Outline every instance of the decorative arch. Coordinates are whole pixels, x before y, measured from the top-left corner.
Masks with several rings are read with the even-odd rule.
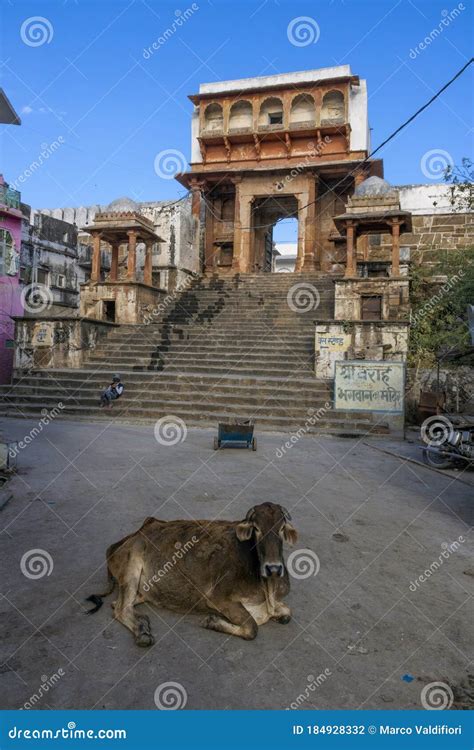
[[[340,124],[345,122],[345,103],[344,94],[338,90],[332,90],[325,94],[322,101],[321,118],[321,124]]]
[[[223,128],[223,110],[221,105],[216,103],[212,103],[207,106],[204,112],[204,129],[209,132],[217,131],[221,131]]]
[[[314,99],[311,94],[303,93],[294,97],[291,104],[290,115],[290,126],[292,125],[297,127],[307,123],[312,125],[316,125],[316,112]]]
[[[271,97],[264,100],[261,105],[259,114],[258,123],[259,128],[272,127],[278,128],[283,126],[283,105],[282,100],[277,97]]]
[[[246,100],[240,100],[231,105],[230,109],[229,122],[229,130],[252,129],[253,123],[253,111],[251,103]]]

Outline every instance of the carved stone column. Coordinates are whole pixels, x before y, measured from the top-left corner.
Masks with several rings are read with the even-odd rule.
[[[400,276],[400,225],[398,221],[394,220],[392,224],[392,251],[391,276]]]
[[[301,270],[311,272],[320,268],[320,260],[316,258],[316,202],[318,190],[319,177],[315,175],[310,178],[309,184],[307,205],[306,212],[306,217],[304,221],[303,254],[303,262]]]
[[[91,275],[90,280],[93,282],[99,282],[101,273],[101,234],[97,232],[93,234],[93,251],[92,258]]]
[[[192,215],[193,231],[192,237],[193,251],[196,257],[201,263],[200,252],[200,233],[201,228],[200,224],[201,208],[201,203],[202,195],[201,191],[204,185],[203,181],[193,179],[190,183],[192,198],[191,211]]]
[[[128,236],[128,246],[127,269],[127,279],[131,281],[136,281],[136,252],[137,234],[136,230],[130,230],[127,232]]]
[[[240,199],[240,243],[240,248],[237,248],[239,255],[239,271],[242,273],[248,273],[252,270],[250,267],[252,243],[252,228],[251,228],[253,196],[241,196]]]
[[[112,245],[111,250],[111,260],[110,281],[118,281],[118,273],[119,251],[119,243]]]
[[[352,223],[348,223],[346,229],[346,268],[345,277],[356,277],[356,266],[355,243],[355,225]]]
[[[147,241],[145,244],[145,252],[144,275],[144,284],[152,286],[152,249],[153,245],[151,241]]]
[[[234,223],[233,238],[233,255],[232,268],[233,272],[237,273],[241,270],[240,261],[241,244],[242,240],[241,235],[241,230],[242,226],[240,213],[241,209],[240,191],[241,177],[235,177],[231,179],[235,187]]]

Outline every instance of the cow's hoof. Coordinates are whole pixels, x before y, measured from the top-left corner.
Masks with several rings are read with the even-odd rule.
[[[137,646],[145,648],[152,646],[155,642],[155,640],[151,633],[142,633],[136,637],[135,642]]]
[[[291,615],[288,614],[273,618],[274,620],[280,624],[288,624],[291,620]]]
[[[203,622],[203,627],[210,629],[216,630],[217,629],[218,617],[214,615],[208,615]]]

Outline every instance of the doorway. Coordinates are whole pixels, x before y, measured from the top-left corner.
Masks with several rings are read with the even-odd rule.
[[[257,272],[270,272],[293,271],[296,261],[298,238],[298,204],[296,196],[288,195],[276,196],[272,195],[258,198],[255,202],[254,209],[252,213],[252,248],[253,270]],[[279,259],[286,254],[293,256],[283,261]],[[278,245],[284,245],[286,253],[279,249]]]
[[[115,300],[105,300],[104,303],[104,319],[108,322],[114,323],[115,321],[116,309],[115,304],[116,306]]]

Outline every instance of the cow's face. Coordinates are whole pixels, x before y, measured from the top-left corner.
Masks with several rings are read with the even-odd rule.
[[[237,537],[241,541],[252,539],[254,540],[259,560],[261,577],[268,578],[274,576],[283,576],[285,571],[283,556],[283,540],[293,545],[297,538],[297,532],[290,522],[291,518],[287,510],[282,506],[271,503],[265,503],[253,507],[249,510],[245,519],[236,528]]]

